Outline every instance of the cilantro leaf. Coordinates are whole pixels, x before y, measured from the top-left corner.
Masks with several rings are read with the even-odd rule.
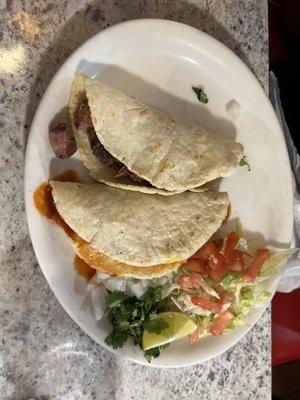
[[[118,313],[115,318],[115,325],[117,330],[118,328],[118,331],[128,331],[130,328],[130,322],[128,318],[129,317],[123,316]]]
[[[145,351],[144,356],[145,354],[145,357],[149,363],[151,362],[152,358],[157,358],[159,356],[161,351],[160,347],[156,347]]]
[[[107,309],[110,310],[119,306],[127,297],[125,293],[118,291],[111,291],[107,290],[107,292],[105,300]]]
[[[152,358],[156,358],[160,355],[161,351],[162,350],[168,346],[168,344],[167,344],[147,350],[144,353],[145,357],[149,363],[151,362]]]
[[[160,332],[164,329],[168,328],[169,325],[158,315],[155,313],[151,313],[148,318],[147,322],[143,325],[144,329],[151,333],[160,334]]]
[[[138,336],[133,336],[133,338],[134,344],[142,348],[142,336],[140,335]]]
[[[206,93],[205,93],[201,87],[192,86],[192,88],[196,95],[198,100],[203,103],[207,104],[209,100]]]
[[[107,344],[115,349],[123,347],[124,343],[127,341],[128,337],[128,332],[121,332],[114,329],[106,338],[105,340],[106,344]]]
[[[246,156],[243,156],[239,163],[239,166],[247,166],[249,172],[250,170],[251,172],[251,168],[246,158]]]
[[[113,329],[111,333],[105,338],[106,343],[114,348],[118,348],[122,347],[129,337],[132,337],[134,344],[142,348],[142,335],[145,328],[150,332],[159,334],[164,329],[168,327],[167,323],[159,317],[158,313],[169,310],[169,305],[166,299],[161,299],[163,288],[161,287],[150,287],[146,293],[139,299],[134,296],[128,296],[123,292],[107,290],[106,299],[107,314],[108,320],[112,325]],[[152,357],[157,357],[163,347],[160,347],[147,353],[147,359],[150,361]]]
[[[143,297],[142,296],[141,300],[144,304],[144,308],[146,313],[150,313],[155,304],[161,300],[161,297],[163,288],[160,286],[158,287],[150,287]]]

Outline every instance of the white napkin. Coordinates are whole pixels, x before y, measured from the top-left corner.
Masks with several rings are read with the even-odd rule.
[[[270,98],[284,133],[290,159],[294,180],[294,232],[292,244],[292,247],[300,247],[300,197],[299,193],[300,189],[300,158],[290,133],[281,104],[280,97],[280,93],[277,79],[273,72],[270,72]],[[283,273],[277,290],[280,292],[290,292],[300,287],[300,252],[298,252],[290,258],[286,266],[285,272]]]

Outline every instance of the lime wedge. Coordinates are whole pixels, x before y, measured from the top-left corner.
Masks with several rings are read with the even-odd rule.
[[[166,344],[171,342],[177,339],[183,338],[192,333],[197,329],[197,325],[186,315],[182,313],[178,312],[163,312],[158,315],[168,324],[168,328],[163,329],[159,334],[151,333],[146,330],[144,330],[142,338],[142,345],[144,350],[146,350]]]

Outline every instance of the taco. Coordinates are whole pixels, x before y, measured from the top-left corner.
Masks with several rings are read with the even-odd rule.
[[[236,142],[214,134],[197,125],[185,122],[178,118],[151,107],[146,106],[139,101],[94,79],[81,74],[77,74],[72,84],[69,102],[69,115],[80,158],[94,179],[112,186],[149,193],[172,194],[201,186],[216,179],[232,174],[243,156],[243,146]]]
[[[92,267],[112,275],[123,275],[141,277],[161,276],[179,267],[182,263],[199,249],[218,229],[226,217],[228,210],[229,202],[227,193],[207,191],[199,193],[186,192],[170,196],[153,195],[123,190],[100,184],[87,184],[72,182],[61,182],[51,181],[52,193],[53,200],[58,214],[68,228],[66,230],[76,253]]]

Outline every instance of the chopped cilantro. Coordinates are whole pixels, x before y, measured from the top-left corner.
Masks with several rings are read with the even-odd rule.
[[[116,349],[122,347],[130,336],[135,344],[142,348],[142,335],[144,330],[158,334],[164,329],[168,327],[167,323],[159,317],[158,313],[168,309],[168,305],[165,299],[161,300],[162,291],[162,287],[156,287],[154,288],[149,288],[147,292],[139,299],[134,296],[128,296],[123,292],[107,290],[106,299],[107,314],[109,322],[113,325],[113,331],[108,335],[105,341],[108,345]],[[152,357],[157,357],[164,346],[162,346],[145,351],[145,356],[150,363]]]
[[[201,102],[206,104],[209,101],[207,95],[203,90],[201,87],[192,86],[192,88],[196,95],[198,100]]]
[[[128,336],[128,332],[122,332],[115,330],[114,330],[106,337],[105,341],[107,344],[115,349],[123,347],[124,344],[127,340]]]
[[[150,364],[152,357],[155,358],[157,358],[160,354],[162,349],[163,349],[169,345],[167,344],[162,346],[161,346],[150,349],[146,351],[145,352],[145,357]]]
[[[250,170],[251,172],[251,168],[246,158],[246,156],[243,156],[239,163],[239,166],[247,166],[249,172]]]
[[[168,328],[168,324],[158,315],[154,312],[155,313],[151,313],[148,317],[148,321],[144,323],[144,329],[151,333],[160,334],[160,332],[164,329]]]
[[[120,304],[126,299],[126,297],[125,293],[117,291],[107,291],[106,300],[106,305],[108,309],[112,309],[115,308]]]

